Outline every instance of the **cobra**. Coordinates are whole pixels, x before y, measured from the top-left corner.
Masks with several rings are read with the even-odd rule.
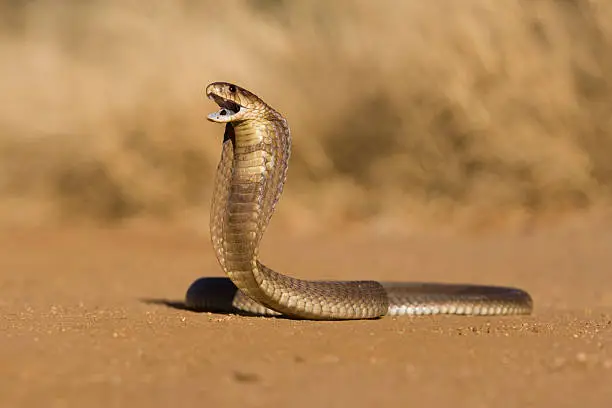
[[[208,120],[225,125],[222,151],[215,178],[210,221],[210,231],[213,248],[219,263],[228,278],[217,279],[206,285],[196,281],[187,292],[185,304],[190,308],[197,310],[238,311],[259,315],[283,315],[291,318],[321,320],[372,319],[385,316],[435,314],[490,315],[530,314],[533,307],[532,298],[526,291],[511,287],[463,284],[360,281],[313,281],[294,278],[277,272],[264,265],[259,259],[259,245],[281,196],[287,174],[291,149],[291,134],[286,118],[253,93],[237,85],[225,82],[213,82],[206,87],[206,95],[221,108],[208,116]]]

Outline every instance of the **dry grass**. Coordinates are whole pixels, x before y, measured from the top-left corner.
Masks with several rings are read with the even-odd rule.
[[[214,80],[233,81],[253,90],[287,116],[294,132],[294,151],[287,189],[278,218],[300,226],[320,217],[321,224],[386,218],[440,222],[466,218],[490,224],[516,215],[543,216],[608,204],[612,195],[612,5],[608,0],[522,1],[471,0],[397,1],[192,1],[2,1],[0,33],[0,217],[16,223],[47,223],[83,220],[111,223],[133,218],[206,219],[213,170],[218,156],[222,129],[203,120],[213,106],[201,97],[204,86]]]

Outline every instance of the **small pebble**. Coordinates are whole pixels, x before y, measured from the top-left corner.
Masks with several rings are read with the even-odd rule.
[[[584,363],[587,361],[587,357],[586,353],[582,352],[578,352],[576,356],[576,360],[579,362]]]

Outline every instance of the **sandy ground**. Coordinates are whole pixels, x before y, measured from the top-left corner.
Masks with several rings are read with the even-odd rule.
[[[318,406],[436,406],[503,407],[509,406],[612,407],[612,225],[597,222],[522,234],[508,233],[474,237],[415,235],[370,237],[357,233],[320,237],[294,237],[273,229],[265,240],[262,257],[273,267],[297,277],[459,281],[517,285],[528,289],[535,299],[536,313],[528,317],[446,317],[384,318],[376,321],[316,322],[195,313],[164,305],[163,300],[180,301],[188,285],[199,277],[220,275],[206,235],[171,228],[137,229],[4,230],[0,236],[0,407],[129,407]]]

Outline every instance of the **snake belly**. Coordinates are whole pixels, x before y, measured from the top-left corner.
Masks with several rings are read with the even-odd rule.
[[[298,279],[278,273],[261,263],[258,257],[259,245],[282,193],[286,177],[291,148],[291,133],[285,118],[253,93],[236,85],[224,82],[216,82],[207,86],[206,95],[220,106],[221,110],[207,116],[210,121],[225,124],[222,152],[215,179],[210,220],[211,241],[218,261],[228,278],[205,278],[194,282],[187,292],[185,305],[194,310],[235,311],[258,315],[283,315],[291,318],[321,320],[371,319],[389,315],[420,315],[435,314],[490,315],[530,314],[533,307],[531,296],[523,290],[511,287],[463,284],[360,281],[314,281]]]

